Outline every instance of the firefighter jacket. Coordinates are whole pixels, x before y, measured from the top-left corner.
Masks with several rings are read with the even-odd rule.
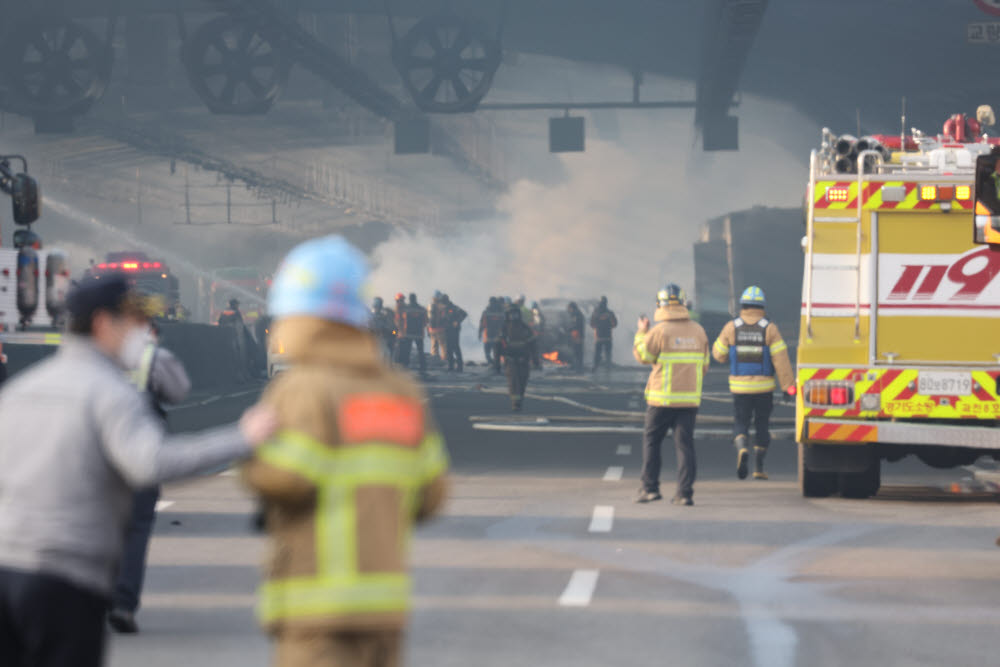
[[[404,307],[402,311],[402,325],[400,329],[402,338],[415,340],[424,338],[425,332],[427,325],[427,313],[423,306],[410,304]]]
[[[396,333],[395,314],[388,308],[382,307],[372,311],[371,327],[372,331],[384,339],[391,339],[395,337]]]
[[[528,324],[521,320],[511,320],[504,323],[498,342],[498,354],[506,360],[535,360],[536,338],[535,333]]]
[[[447,313],[448,305],[441,301],[435,299],[427,309],[428,321],[427,328],[432,333],[442,331],[447,327],[448,321]]]
[[[582,344],[585,322],[583,314],[580,310],[568,312],[569,316],[568,332],[571,344]]]
[[[599,308],[592,313],[590,320],[590,325],[595,334],[595,340],[599,342],[608,341],[612,339],[612,330],[617,327],[618,323],[614,312],[606,308],[602,309]]]
[[[772,393],[776,387],[775,378],[782,391],[793,385],[795,380],[786,344],[776,325],[765,318],[763,310],[758,308],[741,309],[739,318],[726,324],[713,346],[712,354],[719,363],[730,363],[730,392],[737,394]]]
[[[459,330],[463,321],[467,318],[468,313],[453,303],[447,303],[443,309],[443,322],[450,330]]]
[[[227,309],[221,313],[218,322],[218,326],[237,326],[243,324],[243,317],[239,310]]]
[[[502,310],[488,308],[481,314],[479,329],[479,334],[483,343],[492,343],[496,342],[500,335],[504,322],[505,316]]]
[[[638,332],[634,340],[634,356],[640,363],[653,366],[647,384],[645,394],[648,405],[658,407],[691,408],[700,406],[704,376],[707,371],[709,360],[709,347],[708,338],[700,324],[692,321],[686,308],[680,305],[674,305],[658,309],[655,316],[656,325],[646,333]]]
[[[423,392],[403,374],[395,372],[381,362],[375,340],[367,333],[312,317],[290,317],[278,323],[278,335],[285,344],[290,367],[269,385],[261,401],[277,410],[282,430],[242,469],[244,481],[264,499],[272,546],[259,596],[258,617],[269,631],[375,631],[403,629],[410,604],[411,580],[408,571],[408,548],[413,524],[435,513],[444,500],[447,454],[441,437],[423,405]]]

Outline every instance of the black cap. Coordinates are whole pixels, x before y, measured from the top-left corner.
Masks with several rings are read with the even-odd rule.
[[[72,318],[80,320],[89,319],[97,310],[104,310],[116,313],[122,312],[123,306],[130,291],[128,283],[124,276],[113,274],[102,278],[92,277],[86,277],[74,286],[67,296],[67,308]]]

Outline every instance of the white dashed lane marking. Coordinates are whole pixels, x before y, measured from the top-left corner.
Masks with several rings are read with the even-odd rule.
[[[589,532],[601,532],[605,533],[611,531],[613,525],[614,515],[614,507],[598,505],[594,509],[591,522],[589,528]]]
[[[603,481],[619,481],[623,478],[624,469],[622,466],[610,466],[604,474]]]
[[[155,510],[158,512],[166,509],[170,507],[176,503],[174,501],[166,500],[161,500],[156,503]]]
[[[623,444],[617,446],[616,455],[623,456],[627,456],[631,454],[631,445]]]
[[[558,601],[560,606],[577,607],[588,606],[592,599],[599,575],[599,570],[575,570],[572,575],[564,591]]]

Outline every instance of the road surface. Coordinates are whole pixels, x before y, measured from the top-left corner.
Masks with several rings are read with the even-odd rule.
[[[885,466],[880,496],[866,501],[801,498],[795,483],[795,448],[788,432],[792,408],[779,406],[767,481],[737,480],[726,420],[729,411],[723,373],[712,368],[697,443],[700,469],[693,508],[633,503],[641,460],[641,436],[637,433],[643,375],[638,369],[576,378],[551,369],[534,385],[523,416],[511,416],[501,382],[478,367],[462,375],[432,374],[427,386],[434,412],[447,439],[454,467],[452,496],[444,516],[419,530],[414,542],[415,610],[408,638],[408,664],[441,667],[532,665],[559,667],[658,664],[781,667],[796,665],[977,665],[993,663],[999,625],[1000,551],[994,544],[1000,517],[994,496],[946,491],[965,471],[931,471],[914,460]],[[152,545],[140,635],[112,639],[112,667],[199,665],[252,667],[268,665],[268,643],[254,625],[252,604],[265,543],[248,528],[252,502],[233,473],[224,472],[165,489]],[[234,419],[257,395],[252,391],[194,401],[171,414],[173,428],[186,430]],[[664,493],[669,497],[673,472],[672,445],[665,448]]]

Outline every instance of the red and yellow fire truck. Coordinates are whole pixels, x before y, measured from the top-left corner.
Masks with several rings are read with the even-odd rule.
[[[947,136],[836,137],[824,130],[824,148],[812,153],[806,208],[805,266],[798,362],[797,432],[801,491],[806,496],[868,497],[879,491],[881,463],[913,455],[935,468],[968,465],[984,454],[1000,459],[1000,276],[1000,253],[973,240],[976,158],[991,153],[991,141],[983,137],[962,144]]]

